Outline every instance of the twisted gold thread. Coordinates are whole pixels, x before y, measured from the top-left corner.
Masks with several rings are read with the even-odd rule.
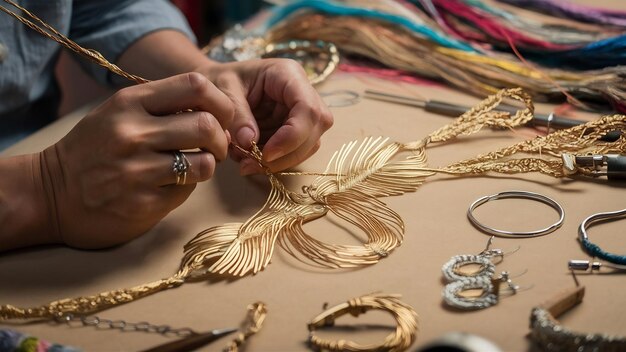
[[[267,315],[267,310],[266,305],[262,302],[256,302],[248,306],[248,314],[235,338],[222,350],[225,352],[238,352],[240,347],[245,343],[245,341],[258,332],[262,327]]]

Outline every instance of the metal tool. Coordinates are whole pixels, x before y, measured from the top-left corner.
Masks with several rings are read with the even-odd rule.
[[[578,169],[582,167],[591,167],[593,170],[591,175],[598,177],[605,176],[610,180],[618,180],[622,181],[626,180],[626,156],[617,154],[578,155],[564,154],[562,156],[565,173],[572,175],[578,173]]]
[[[225,329],[216,329],[205,333],[195,334],[170,342],[145,350],[143,352],[176,352],[193,351],[218,339],[239,330],[236,328],[227,328]]]
[[[421,108],[426,111],[446,116],[457,117],[468,111],[470,107],[458,105],[436,100],[429,100],[391,94],[386,93],[373,90],[365,90],[364,95],[365,98],[393,103]],[[561,117],[551,114],[542,114],[536,113],[530,123],[540,126],[559,129],[574,127],[584,123],[583,121]],[[600,138],[604,141],[614,141],[618,139],[620,135],[620,131],[613,131]],[[514,113],[520,109],[514,106],[501,104],[497,109],[498,110]]]
[[[568,268],[571,270],[585,271],[590,270],[591,272],[595,271],[599,271],[603,267],[614,269],[620,271],[626,271],[626,266],[608,263],[599,262],[595,261],[583,260],[570,260],[568,263]]]

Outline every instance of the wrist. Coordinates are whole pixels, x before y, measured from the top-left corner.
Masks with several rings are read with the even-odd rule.
[[[175,30],[162,30],[148,34],[130,46],[120,57],[117,63],[120,67],[127,71],[151,80],[161,79],[175,75],[194,71],[200,67],[207,67],[218,63],[211,60],[197,48],[195,44],[183,34]]]
[[[0,245],[0,251],[44,244],[59,243],[60,241],[56,224],[56,216],[51,216],[54,209],[50,209],[50,204],[45,193],[42,165],[42,153],[22,155],[0,160],[0,168],[4,176],[0,180],[0,222],[2,229]]]

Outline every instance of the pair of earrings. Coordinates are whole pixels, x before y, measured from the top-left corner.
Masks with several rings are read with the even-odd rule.
[[[494,237],[492,236],[489,240],[485,249],[480,253],[476,255],[458,255],[451,258],[448,262],[443,265],[442,270],[444,278],[449,282],[443,289],[443,299],[448,305],[465,310],[474,310],[487,308],[498,303],[499,297],[503,294],[505,290],[510,294],[515,294],[521,288],[512,282],[509,272],[504,271],[499,276],[495,276],[495,265],[503,260],[505,253],[500,249],[490,249]],[[482,290],[479,296],[472,296],[464,295],[463,293],[472,290]],[[470,265],[478,265],[480,269],[470,272],[461,269]],[[504,290],[500,286],[504,284],[507,286]],[[510,253],[516,252],[519,248]]]

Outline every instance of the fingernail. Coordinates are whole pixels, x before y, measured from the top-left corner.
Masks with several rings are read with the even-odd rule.
[[[251,128],[247,127],[241,127],[238,132],[237,130],[236,137],[237,142],[241,147],[245,148],[249,148],[251,146],[251,142],[254,140],[255,134],[255,133]]]
[[[267,162],[271,162],[278,159],[282,157],[286,154],[283,150],[279,149],[275,149],[268,151],[264,150],[263,153],[263,160]]]
[[[240,167],[240,175],[242,176],[246,176],[259,173],[259,168],[257,164],[256,166],[256,162],[250,159],[245,159],[241,162]]]

